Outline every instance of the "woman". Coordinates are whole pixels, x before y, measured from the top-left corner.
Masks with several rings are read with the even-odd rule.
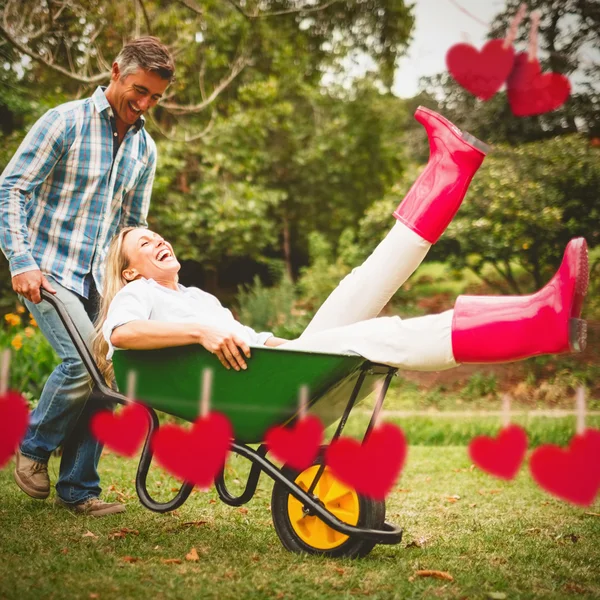
[[[502,362],[523,359],[533,355],[583,350],[586,336],[585,322],[579,319],[588,282],[587,245],[582,237],[569,242],[561,266],[552,280],[536,294],[520,297],[459,297],[453,311],[405,320],[395,317],[375,318],[391,296],[421,262],[432,243],[437,240],[458,209],[472,177],[484,158],[483,144],[459,130],[441,116],[420,107],[416,116],[427,128],[432,151],[429,163],[394,214],[398,222],[363,265],[343,280],[315,316],[301,338],[290,342],[266,333],[258,333],[236,321],[215,297],[196,288],[186,288],[178,284],[179,263],[171,245],[154,232],[137,228],[124,229],[112,242],[107,258],[104,295],[93,348],[102,372],[110,379],[110,359],[114,348],[150,349],[199,343],[216,355],[226,368],[246,369],[251,345],[263,345],[285,349],[357,354],[371,361],[411,370],[442,370],[464,363]]]

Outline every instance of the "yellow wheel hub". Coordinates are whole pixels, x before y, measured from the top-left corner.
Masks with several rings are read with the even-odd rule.
[[[295,532],[302,541],[311,547],[322,550],[328,550],[338,547],[347,540],[348,536],[340,533],[328,526],[316,516],[309,516],[304,513],[302,503],[290,495],[288,499],[288,513],[290,522]],[[355,490],[338,481],[326,467],[314,490],[314,495],[324,504],[325,508],[342,521],[351,525],[357,525],[360,511],[359,499]],[[299,474],[295,481],[304,491],[308,491],[320,466],[314,465]]]

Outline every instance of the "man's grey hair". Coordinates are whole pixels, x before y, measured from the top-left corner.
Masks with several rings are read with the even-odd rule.
[[[122,79],[134,73],[140,68],[144,70],[156,73],[163,79],[173,82],[174,78],[175,68],[174,60],[169,50],[158,38],[151,36],[147,36],[134,39],[126,44],[119,53],[115,60],[119,67],[120,75]]]

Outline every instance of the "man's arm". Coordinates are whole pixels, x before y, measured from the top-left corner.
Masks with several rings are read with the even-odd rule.
[[[123,200],[122,209],[122,213],[120,221],[120,228],[132,226],[147,227],[147,217],[149,209],[156,167],[157,154],[154,143],[149,137],[150,149],[148,163],[136,186],[127,193]]]
[[[56,293],[41,272],[32,255],[29,238],[25,205],[30,196],[46,179],[62,156],[64,149],[65,128],[63,118],[58,112],[51,110],[39,119],[30,130],[0,177],[0,247],[8,260],[13,282],[13,289],[35,303],[42,301],[39,290],[42,286],[52,293]]]

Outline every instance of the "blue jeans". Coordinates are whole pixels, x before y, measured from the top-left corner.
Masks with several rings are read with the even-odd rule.
[[[58,497],[68,504],[77,504],[100,495],[101,491],[97,467],[103,446],[89,433],[89,421],[94,413],[108,406],[96,401],[88,401],[91,390],[91,380],[59,316],[52,306],[46,301],[36,304],[21,298],[35,319],[39,327],[62,361],[50,375],[45,385],[38,404],[31,414],[29,427],[20,449],[23,455],[38,462],[47,463],[51,454],[57,447],[62,445],[62,455],[56,489]],[[94,286],[88,300],[63,287],[52,278],[48,277],[83,339],[90,343],[94,329],[93,325],[97,312],[98,296]]]

